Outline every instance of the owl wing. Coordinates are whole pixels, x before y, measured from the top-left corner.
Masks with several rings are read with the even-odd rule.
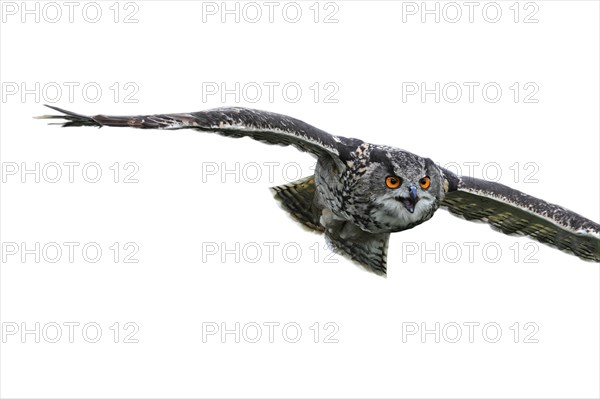
[[[361,144],[360,140],[334,136],[297,119],[283,115],[264,111],[236,107],[220,108],[199,112],[130,116],[111,116],[103,115],[87,116],[64,110],[57,107],[46,105],[48,107],[62,113],[62,115],[45,115],[36,118],[41,119],[63,119],[67,122],[57,123],[63,127],[80,126],[92,126],[101,127],[105,126],[171,130],[182,129],[193,129],[214,133],[233,138],[248,137],[266,143],[286,146],[291,145],[302,151],[310,153],[318,157],[325,154],[340,158],[345,158],[349,152]],[[350,150],[349,145],[354,146]]]
[[[600,225],[578,214],[560,206],[549,203],[501,184],[474,178],[455,175],[451,172],[444,169],[444,174],[448,183],[448,189],[444,200],[441,205],[451,213],[467,220],[480,221],[488,223],[495,229],[510,235],[526,235],[538,241],[556,248],[573,254],[584,260],[600,262]]]

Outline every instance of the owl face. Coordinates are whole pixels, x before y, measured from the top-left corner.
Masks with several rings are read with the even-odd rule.
[[[360,193],[361,197],[356,203],[356,211],[362,211],[369,216],[370,221],[369,226],[360,226],[372,232],[388,232],[404,230],[430,219],[444,197],[443,180],[438,168],[431,160],[397,149],[386,147],[378,151],[372,151],[369,164],[366,171],[356,183],[353,192]]]

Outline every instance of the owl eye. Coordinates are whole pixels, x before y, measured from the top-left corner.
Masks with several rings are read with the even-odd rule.
[[[427,176],[426,176],[419,180],[419,183],[422,189],[428,189],[430,186],[430,182],[431,184],[430,178]]]
[[[388,176],[385,181],[387,187],[391,189],[395,189],[399,187],[400,187],[401,183],[401,178],[400,178],[396,176]]]

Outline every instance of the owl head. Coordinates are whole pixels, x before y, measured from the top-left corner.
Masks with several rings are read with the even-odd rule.
[[[368,231],[377,232],[406,230],[431,218],[444,198],[443,178],[439,168],[430,160],[396,148],[390,147],[378,146],[370,150],[369,160],[363,167],[364,174],[354,181],[352,192],[361,196],[355,203],[355,212],[362,212],[369,220]]]

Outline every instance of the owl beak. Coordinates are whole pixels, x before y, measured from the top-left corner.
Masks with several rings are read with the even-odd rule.
[[[419,199],[417,195],[417,189],[415,184],[409,186],[409,197],[407,198],[403,198],[402,201],[406,208],[410,213],[414,213],[415,206]]]
[[[417,190],[416,185],[413,184],[409,186],[409,195],[411,200],[412,200],[415,204],[417,200]]]

